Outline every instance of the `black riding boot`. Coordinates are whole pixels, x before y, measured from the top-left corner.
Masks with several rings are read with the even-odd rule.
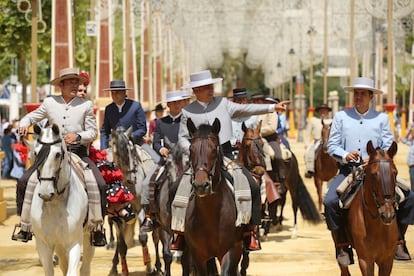
[[[408,250],[406,246],[405,238],[405,234],[407,230],[408,226],[409,225],[398,223],[399,237],[399,239],[396,252],[395,255],[395,259],[397,260],[401,260],[406,261],[411,260],[411,258]]]
[[[332,237],[334,241],[335,245],[336,253],[336,257],[339,265],[342,266],[347,266],[354,263],[352,249],[348,240],[345,232],[344,230],[341,226],[339,229],[331,231]]]

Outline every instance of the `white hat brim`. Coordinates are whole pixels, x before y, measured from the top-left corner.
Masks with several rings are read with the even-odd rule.
[[[77,79],[81,82],[79,83],[84,83],[87,79],[88,78],[78,75],[73,74],[69,74],[61,77],[56,78],[51,81],[50,82],[51,85],[55,86],[60,84],[63,80],[70,79]]]
[[[381,90],[367,86],[359,85],[361,86],[347,86],[343,87],[344,91],[347,92],[354,92],[355,89],[361,89],[371,91],[375,94],[381,94],[385,93]]]
[[[178,96],[174,96],[176,97],[172,97],[168,99],[165,101],[166,103],[178,101],[184,100],[188,98],[189,97]]]
[[[215,83],[223,80],[223,78],[214,78],[210,79],[206,79],[198,81],[195,81],[185,85],[182,87],[185,89],[197,87],[199,87]]]

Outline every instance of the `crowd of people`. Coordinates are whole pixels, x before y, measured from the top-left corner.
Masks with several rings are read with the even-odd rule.
[[[102,126],[100,126],[100,151],[106,150],[110,144],[111,131],[121,126],[127,129],[132,127],[132,142],[143,147],[153,157],[156,165],[160,158],[168,156],[170,150],[164,143],[165,138],[177,144],[187,156],[190,140],[186,124],[189,118],[198,126],[204,123],[211,124],[217,117],[222,125],[219,134],[222,152],[228,160],[235,160],[242,137],[241,124],[254,128],[262,120],[262,136],[270,147],[272,179],[282,184],[285,180],[284,161],[284,151],[290,151],[290,146],[285,136],[286,119],[284,112],[289,101],[285,101],[266,95],[260,91],[249,96],[247,89],[242,87],[234,88],[232,98],[215,96],[214,84],[221,81],[221,78],[213,78],[209,70],[191,73],[189,83],[184,86],[183,90],[165,91],[165,101],[157,104],[153,111],[156,115],[154,119],[147,115],[151,110],[145,110],[140,102],[128,98],[126,93],[129,89],[123,80],[111,80],[109,88],[104,90],[110,93],[113,102],[106,106]],[[95,246],[105,245],[105,239],[101,231],[108,200],[107,190],[108,182],[103,177],[103,170],[97,167],[97,160],[91,160],[89,155],[91,146],[98,136],[98,128],[93,111],[93,103],[86,98],[89,81],[89,76],[84,72],[79,73],[75,68],[61,69],[58,77],[50,82],[61,90],[61,94],[46,98],[38,109],[24,116],[16,125],[2,126],[2,149],[6,155],[3,161],[2,178],[12,177],[18,179],[17,189],[22,195],[17,209],[21,211],[20,233],[13,235],[13,239],[27,242],[31,237],[30,215],[28,212],[36,179],[33,175],[33,169],[24,169],[27,158],[27,148],[20,142],[20,135],[26,135],[30,126],[47,120],[47,124],[56,123],[61,128],[64,139],[69,149],[87,163],[93,174],[88,176],[92,179],[87,186],[89,201],[89,223],[93,226],[95,235],[92,240]],[[328,151],[337,161],[341,172],[333,180],[324,202],[326,221],[337,248],[336,252],[339,263],[350,264],[348,253],[344,245],[348,246],[341,229],[343,225],[343,212],[339,206],[336,188],[350,172],[348,164],[353,161],[367,162],[366,144],[368,140],[373,140],[376,147],[387,149],[393,140],[387,116],[370,108],[370,102],[374,94],[383,93],[374,87],[372,80],[365,78],[356,78],[353,86],[345,87],[344,90],[354,94],[354,107],[348,110],[337,112],[333,118],[331,137],[328,143]],[[252,203],[251,220],[245,223],[245,246],[250,250],[261,250],[257,229],[260,222],[260,192],[250,174],[246,174],[240,170],[232,170],[234,174],[242,172],[238,179],[242,179],[250,187]],[[315,109],[319,116],[308,120],[306,139],[306,177],[313,177],[315,152],[320,142],[321,120],[328,118],[331,108],[324,103]],[[182,250],[184,228],[182,223],[186,205],[175,200],[172,205],[172,228],[176,235],[170,249]],[[407,226],[414,223],[414,208],[411,208],[414,195],[412,191],[407,191],[405,201],[400,204],[398,217],[400,236],[400,245],[404,244],[404,236]],[[145,231],[152,231],[154,215],[149,201],[148,188],[149,183],[144,183],[142,201],[145,212],[145,217],[142,226]],[[412,188],[414,180],[414,127],[402,141],[411,146],[408,162]],[[188,198],[191,189],[190,178],[183,176],[176,194],[183,198]],[[136,216],[127,203],[121,215],[128,221]],[[398,257],[401,261],[410,259],[408,250],[399,247]],[[193,91],[194,100],[190,103],[191,94],[188,89]],[[121,177],[111,181],[122,181]],[[363,127],[360,132],[354,130]]]

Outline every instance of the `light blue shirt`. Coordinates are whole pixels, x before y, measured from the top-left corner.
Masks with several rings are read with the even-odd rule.
[[[341,163],[346,163],[345,158],[348,153],[352,151],[359,151],[363,159],[367,158],[368,154],[366,148],[368,141],[372,140],[374,148],[380,148],[386,150],[390,147],[393,141],[393,136],[391,132],[389,120],[388,116],[384,113],[381,113],[371,109],[364,114],[359,114],[354,107],[353,109],[343,110],[336,113],[334,117],[328,142],[328,153],[338,161]]]
[[[414,164],[414,141],[413,139],[403,138],[402,141],[405,144],[410,146],[410,148],[409,152],[407,156],[407,165],[409,166],[413,166]]]

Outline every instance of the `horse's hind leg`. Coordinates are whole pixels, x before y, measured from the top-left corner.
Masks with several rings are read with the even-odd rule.
[[[113,249],[115,246],[115,242],[113,228],[113,219],[109,217],[108,216],[108,221],[110,233],[110,238],[108,243],[106,247],[108,249]]]
[[[142,231],[140,227],[139,234],[139,241],[141,245],[142,249],[143,258],[144,264],[146,267],[146,271],[147,273],[151,273],[152,272],[151,261],[151,257],[149,253],[148,245],[148,235],[147,233]]]
[[[378,264],[379,269],[378,270],[378,275],[381,276],[387,276],[391,275],[391,273],[393,265],[393,257],[389,258],[391,259],[385,261]]]
[[[168,276],[171,275],[171,271],[172,255],[170,248],[171,240],[171,236],[167,231],[163,230],[161,230],[161,232],[160,236],[163,248],[163,258],[165,267],[165,271],[164,275]]]
[[[115,250],[115,253],[112,260],[112,267],[109,273],[110,276],[118,276],[118,273],[117,266],[119,263],[118,246],[117,246]]]

